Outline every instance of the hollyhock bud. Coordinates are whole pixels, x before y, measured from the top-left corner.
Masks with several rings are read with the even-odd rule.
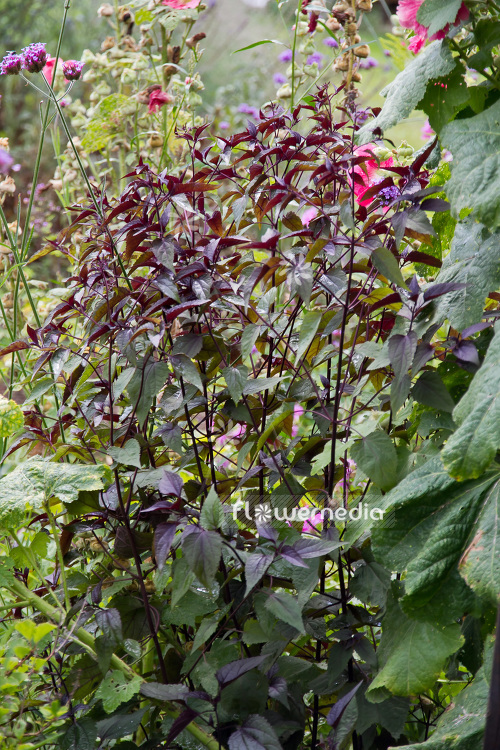
[[[14,75],[19,74],[22,68],[23,62],[22,57],[14,52],[9,52],[3,59],[0,65],[0,74],[5,75]]]
[[[81,76],[82,71],[84,63],[74,60],[69,60],[64,62],[62,67],[65,78],[69,81],[78,80]]]
[[[99,7],[97,12],[98,16],[103,17],[109,17],[113,15],[114,11],[112,5],[108,3],[104,3]]]
[[[42,71],[46,64],[48,59],[48,54],[45,48],[45,43],[34,43],[23,49],[23,68],[30,73],[37,73]]]

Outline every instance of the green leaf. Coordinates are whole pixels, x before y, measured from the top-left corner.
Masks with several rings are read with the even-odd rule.
[[[453,702],[438,719],[436,728],[429,739],[424,742],[405,746],[407,750],[463,750],[470,750],[483,747],[483,739],[488,701],[490,675],[492,671],[493,639],[491,637],[485,649],[485,658],[484,665],[479,669],[474,678],[458,695],[453,698]]]
[[[301,608],[296,598],[290,594],[284,593],[278,593],[273,591],[269,595],[264,607],[276,617],[290,625],[300,632],[304,633],[304,626],[301,612]]]
[[[82,148],[89,152],[93,152],[101,150],[106,147],[108,141],[124,127],[125,114],[128,112],[129,98],[121,94],[111,94],[100,101],[93,117],[87,125],[85,134],[82,140]]]
[[[397,482],[397,456],[395,447],[389,436],[383,430],[376,430],[355,443],[351,449],[351,456],[363,472],[379,487],[384,490],[391,488]]]
[[[246,383],[248,379],[248,368],[243,365],[236,367],[227,367],[222,370],[222,374],[229,390],[232,399],[235,405],[236,405],[240,402],[244,389]]]
[[[459,427],[448,440],[442,452],[443,461],[450,474],[460,480],[481,476],[492,460],[500,446],[500,384],[499,380],[500,362],[500,332],[497,327],[483,363],[465,394],[455,408],[453,414],[453,419]]]
[[[125,466],[133,466],[141,470],[140,453],[140,446],[136,439],[131,439],[122,447],[112,447],[108,449],[108,455],[116,462]]]
[[[383,634],[377,654],[381,669],[367,691],[367,697],[376,703],[387,697],[387,690],[396,695],[404,696],[421,693],[432,688],[448,657],[459,650],[463,640],[458,623],[442,627],[437,627],[430,623],[413,620],[406,616],[397,602],[390,598],[383,622]]]
[[[221,528],[224,518],[224,512],[219,498],[214,488],[212,487],[203,505],[200,516],[200,523],[203,528],[209,530],[215,530]]]
[[[97,730],[95,722],[86,716],[70,725],[61,740],[61,750],[94,750],[96,746],[97,736]]]
[[[127,387],[127,390],[133,406],[136,407],[136,414],[140,425],[142,428],[151,408],[153,398],[157,396],[164,386],[170,372],[168,364],[164,362],[147,362],[143,370],[142,368],[136,369]]]
[[[8,438],[24,426],[24,418],[23,413],[19,405],[13,400],[9,400],[3,397],[0,397],[0,438]]]
[[[393,254],[388,248],[384,246],[374,250],[371,256],[372,263],[377,270],[390,281],[400,287],[407,288],[406,283],[403,277],[397,260]]]
[[[425,95],[419,104],[419,109],[423,109],[428,116],[430,125],[436,132],[440,133],[442,129],[470,99],[470,93],[463,76],[464,70],[462,65],[458,64],[450,74],[428,84]]]
[[[240,345],[241,355],[244,360],[250,355],[253,347],[259,335],[260,331],[260,326],[254,324],[250,324],[243,329],[241,336]]]
[[[373,131],[378,128],[384,132],[410,115],[413,110],[425,95],[428,81],[450,74],[455,66],[455,62],[448,48],[440,41],[435,41],[430,44],[409,63],[406,67],[381,93],[386,99],[383,108],[377,117],[363,126],[358,132],[359,143],[367,143],[373,140]]]
[[[439,411],[452,412],[454,408],[455,404],[440,375],[435,371],[430,370],[422,372],[412,389],[412,396],[418,403],[435,409]]]
[[[37,512],[41,511],[51,498],[57,497],[62,503],[70,503],[77,500],[79,491],[103,490],[103,477],[105,470],[104,466],[54,463],[37,459],[33,459],[22,464],[0,480],[0,528],[14,528],[22,523],[25,514],[28,509]]]
[[[185,530],[182,537],[182,550],[188,564],[192,571],[200,581],[208,588],[213,584],[220,560],[222,549],[222,540],[218,533],[214,531],[208,531],[196,526],[188,526]]]
[[[130,680],[121,672],[117,670],[113,670],[107,674],[105,678],[96,691],[95,698],[101,700],[106,713],[112,713],[121,704],[128,701],[138,693],[143,681],[141,677],[137,676]]]
[[[254,714],[249,717],[238,730],[231,735],[228,742],[229,750],[282,750],[282,747],[274,730],[267,720],[262,716]]]
[[[246,384],[243,391],[245,395],[252,395],[267,390],[271,390],[283,380],[285,376],[273,376],[275,377],[249,379]]]
[[[266,44],[277,44],[285,47],[284,43],[278,40],[270,39],[264,39],[266,40],[261,40],[239,49],[235,50],[232,54],[234,54],[251,49]]]
[[[296,352],[296,362],[299,362],[313,341],[316,334],[322,318],[322,312],[317,311],[305,312],[299,334],[299,340]]]
[[[500,263],[498,249],[500,242],[500,233],[492,234],[482,225],[469,218],[457,224],[450,252],[444,259],[442,268],[436,279],[436,283],[465,283],[465,288],[445,294],[435,301],[435,320],[439,323],[445,316],[456,329],[461,330],[480,321],[483,315],[485,299],[490,291],[497,289],[500,284]]]
[[[199,371],[193,361],[184,355],[172,355],[170,358],[171,363],[177,376],[182,378],[189,383],[197,387],[201,391],[203,391],[203,385]]]
[[[430,37],[443,29],[446,25],[454,23],[461,6],[462,0],[425,0],[418,9],[417,14],[417,22],[428,29],[427,36]]]
[[[384,607],[391,581],[391,573],[385,568],[374,560],[357,568],[354,575],[351,580],[351,592],[362,602],[380,607]]]
[[[483,112],[473,117],[455,120],[444,127],[441,136],[442,145],[451,151],[453,158],[451,165],[451,178],[446,187],[446,191],[451,203],[453,216],[458,216],[462,209],[472,209],[476,218],[491,228],[500,227],[500,170],[499,166],[500,142],[500,99]]]
[[[373,531],[372,541],[374,556],[390,571],[404,574],[404,595],[400,602],[403,610],[414,618],[446,625],[461,617],[473,605],[473,597],[466,583],[479,593],[495,600],[500,589],[500,572],[498,543],[492,519],[495,515],[498,496],[496,489],[500,480],[498,472],[485,473],[480,479],[458,482],[449,476],[438,455],[415,470],[404,479],[380,501],[391,523],[381,522]],[[484,549],[491,555],[489,563]]]

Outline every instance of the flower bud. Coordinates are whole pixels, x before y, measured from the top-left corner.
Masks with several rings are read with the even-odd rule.
[[[3,59],[0,65],[0,74],[5,75],[14,75],[19,74],[22,68],[23,64],[23,58],[19,55],[13,52],[9,52]]]
[[[70,81],[74,80],[78,80],[81,76],[82,71],[84,64],[81,62],[74,60],[68,60],[63,63],[62,67],[63,73],[66,79]]]
[[[354,49],[354,55],[359,58],[366,58],[369,56],[370,50],[369,46],[365,44],[359,46]]]
[[[108,3],[104,3],[98,8],[97,12],[98,16],[103,17],[109,17],[113,15],[114,11],[112,5]]]
[[[148,141],[148,143],[149,147],[154,148],[159,148],[163,146],[164,142],[164,138],[159,134],[155,134],[157,133],[151,135]]]
[[[326,22],[326,26],[330,31],[334,32],[338,31],[341,27],[341,26],[337,19],[332,16],[330,16]]]
[[[34,43],[23,49],[23,68],[30,73],[36,73],[41,72],[47,63],[48,55],[47,51],[45,49],[45,43]]]
[[[285,84],[279,88],[276,94],[277,98],[282,99],[284,99],[291,98],[292,94],[291,86],[287,83]]]
[[[126,85],[134,83],[137,79],[137,73],[133,70],[129,69],[125,69],[121,74],[120,80],[122,84]]]

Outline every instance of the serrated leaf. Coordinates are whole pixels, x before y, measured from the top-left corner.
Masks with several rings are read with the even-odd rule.
[[[141,677],[137,676],[130,680],[121,672],[117,670],[113,670],[107,674],[105,678],[96,691],[95,698],[102,700],[103,707],[107,714],[114,712],[119,705],[128,701],[138,693],[143,681]]]
[[[234,403],[236,405],[240,402],[244,389],[246,383],[248,379],[248,368],[243,365],[236,367],[228,366],[222,370],[222,374]]]
[[[14,528],[21,524],[27,510],[40,511],[54,496],[64,503],[71,503],[78,499],[79,491],[103,490],[104,467],[95,465],[81,465],[62,463],[54,463],[37,459],[33,459],[22,464],[0,480],[0,528]]]
[[[367,143],[373,140],[374,130],[378,128],[384,132],[410,115],[413,110],[424,96],[429,81],[450,74],[455,66],[455,62],[448,48],[440,41],[434,41],[423,50],[406,67],[381,93],[386,99],[381,111],[375,119],[365,124],[358,132],[359,143]]]
[[[406,288],[406,283],[399,267],[398,261],[390,250],[386,246],[375,249],[371,256],[372,263],[377,270],[390,281],[398,286]]]
[[[424,0],[417,11],[417,22],[428,29],[427,34],[429,38],[449,24],[453,24],[456,19],[462,3],[462,0]]]
[[[253,588],[257,585],[273,562],[273,556],[257,551],[257,552],[248,554],[245,563],[245,571],[246,589],[245,596],[247,596]]]
[[[0,438],[8,438],[24,426],[24,418],[23,413],[19,405],[13,400],[9,400],[3,397],[0,397]]]
[[[499,164],[500,142],[500,100],[476,116],[463,119],[457,119],[445,126],[441,134],[441,143],[452,152],[453,158],[451,165],[451,177],[446,186],[446,192],[451,203],[452,214],[457,217],[463,208],[472,209],[476,218],[489,227],[494,228],[500,226],[500,173]]]
[[[130,439],[123,447],[112,447],[108,449],[108,454],[116,462],[125,466],[133,466],[140,469],[141,468],[140,455],[140,446],[136,439]]]
[[[296,598],[290,594],[285,593],[271,592],[265,604],[265,608],[279,619],[290,625],[300,632],[304,633],[304,626],[302,618],[302,610]]]
[[[215,530],[221,528],[224,518],[224,512],[219,498],[213,486],[204,502],[200,515],[200,524],[204,529],[211,530]]]
[[[500,333],[498,327],[490,344],[484,361],[465,394],[453,411],[453,419],[459,427],[448,440],[442,452],[443,461],[450,474],[460,480],[481,476],[492,460],[500,446],[500,384],[499,380],[500,362]]]
[[[442,268],[436,279],[436,283],[465,283],[465,288],[448,293],[435,301],[435,318],[437,323],[446,317],[456,329],[461,330],[480,321],[483,314],[485,299],[490,291],[497,289],[500,285],[500,260],[498,249],[500,242],[500,235],[491,233],[482,225],[469,218],[457,224],[450,252],[444,259]]]

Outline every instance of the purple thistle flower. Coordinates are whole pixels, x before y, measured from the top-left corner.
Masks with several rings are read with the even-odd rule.
[[[310,65],[317,63],[320,68],[322,65],[323,57],[324,57],[321,53],[317,52],[312,53],[307,59],[307,64]]]
[[[247,114],[255,118],[256,119],[260,119],[259,113],[258,109],[249,105],[245,103],[242,103],[238,108],[238,112],[245,114]]]
[[[273,77],[274,84],[277,85],[281,85],[286,84],[287,80],[286,76],[281,73],[275,73]]]
[[[336,40],[332,37],[328,37],[323,40],[323,44],[329,47],[334,48],[338,48],[338,44]]]
[[[63,62],[62,68],[65,78],[70,81],[79,79],[81,75],[84,63],[74,60],[70,60]]]
[[[219,124],[219,128],[223,130],[225,130],[229,129],[230,125],[231,124],[227,121],[221,121]]]
[[[45,49],[45,43],[34,43],[23,49],[23,68],[30,73],[37,73],[42,71],[46,64],[48,58],[48,54]]]
[[[380,192],[378,196],[380,200],[382,205],[387,206],[399,197],[400,193],[399,189],[395,186],[391,186],[383,188]]]
[[[361,68],[366,69],[378,67],[379,64],[377,60],[373,57],[370,56],[365,59],[361,60],[360,65]]]
[[[14,75],[19,74],[22,68],[23,60],[21,56],[14,52],[8,52],[0,64],[0,74],[5,75]]]
[[[286,49],[288,50],[283,51],[279,56],[279,61],[284,63],[289,62],[292,60],[293,56],[292,50]]]

